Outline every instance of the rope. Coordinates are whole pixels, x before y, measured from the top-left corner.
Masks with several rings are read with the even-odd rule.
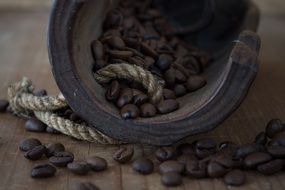
[[[61,94],[57,96],[53,97],[49,96],[39,97],[33,95],[34,88],[32,85],[30,80],[24,77],[21,81],[13,84],[9,86],[8,91],[8,99],[10,103],[10,108],[12,112],[16,115],[24,117],[29,117],[34,114],[36,118],[46,124],[46,125],[55,129],[62,133],[75,138],[81,140],[103,144],[120,144],[123,142],[120,142],[107,136],[100,132],[84,124],[78,124],[71,121],[67,119],[63,118],[52,112],[60,109],[65,108],[68,106],[64,98]]]
[[[110,82],[110,80],[117,78],[123,79],[127,79],[141,83],[147,90],[149,96],[150,96],[153,103],[157,103],[161,100],[163,93],[163,86],[164,82],[160,79],[155,78],[153,74],[139,66],[125,63],[120,63],[122,64],[111,64],[97,71],[94,75],[95,79],[100,83],[106,83]]]

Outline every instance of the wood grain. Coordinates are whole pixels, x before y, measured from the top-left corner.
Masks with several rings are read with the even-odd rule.
[[[74,140],[62,135],[37,134],[24,131],[24,120],[16,118],[8,114],[0,114],[0,170],[2,175],[0,179],[0,190],[7,190],[69,190],[74,180],[92,181],[104,190],[115,189],[138,190],[151,189],[158,190],[171,189],[161,186],[158,173],[146,176],[142,176],[133,172],[129,165],[119,165],[112,160],[111,155],[117,146],[106,146],[91,144]],[[285,37],[285,4],[283,0],[268,1],[264,0],[255,1],[261,5],[262,12],[259,33],[262,39],[262,46],[260,60],[260,69],[257,77],[246,99],[238,110],[220,126],[215,131],[194,137],[186,141],[191,141],[200,137],[212,137],[220,141],[225,140],[232,140],[239,143],[245,143],[250,141],[254,138],[254,134],[264,129],[266,122],[272,118],[281,118],[285,122],[285,89],[284,85],[285,77],[284,73],[285,67],[284,61]],[[45,30],[47,26],[48,12],[36,10],[16,10],[0,11],[0,98],[6,97],[6,91],[9,83],[19,80],[23,75],[31,78],[36,86],[46,88],[50,94],[56,94],[58,90],[51,73],[47,55]],[[74,152],[77,160],[83,159],[90,155],[97,155],[105,157],[108,161],[109,167],[107,171],[100,173],[92,173],[85,177],[78,177],[60,168],[54,178],[43,180],[34,180],[29,177],[29,172],[34,164],[47,162],[42,160],[35,163],[24,159],[22,154],[18,149],[18,141],[30,137],[35,137],[40,139],[45,143],[58,141],[64,143],[69,150]],[[190,178],[184,178],[184,185],[173,189],[209,190],[240,189],[254,190],[258,189],[267,190],[274,190],[285,189],[284,173],[268,177],[251,172],[247,172],[247,185],[240,188],[226,187],[220,179],[195,180]],[[136,156],[143,154],[149,155],[154,147],[136,145]]]

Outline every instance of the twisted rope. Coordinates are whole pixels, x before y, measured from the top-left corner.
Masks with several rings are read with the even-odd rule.
[[[163,93],[163,85],[164,81],[158,79],[153,76],[149,71],[145,70],[141,67],[136,65],[131,65],[126,63],[123,63],[119,64],[111,64],[97,71],[94,75],[95,79],[100,83],[107,83],[111,80],[117,78],[124,79],[128,79],[137,82],[141,83],[147,90],[149,96],[150,96],[153,103],[157,103],[161,100]]]
[[[84,124],[78,124],[71,121],[67,119],[63,118],[52,112],[66,107],[68,106],[64,98],[61,94],[57,96],[53,97],[49,96],[39,97],[33,95],[34,88],[32,85],[30,79],[24,78],[19,82],[15,83],[9,86],[8,91],[8,99],[10,103],[10,108],[13,113],[19,116],[25,117],[29,117],[33,114],[40,120],[48,126],[54,128],[62,133],[80,140],[84,140],[101,144],[121,144],[121,142],[111,138],[96,130]]]

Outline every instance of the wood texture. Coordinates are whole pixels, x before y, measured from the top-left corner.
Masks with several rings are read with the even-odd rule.
[[[112,152],[118,147],[114,146],[103,146],[77,141],[61,135],[38,134],[24,131],[24,120],[16,118],[8,114],[0,114],[0,170],[2,175],[0,179],[0,190],[7,190],[69,190],[74,180],[91,181],[95,183],[104,190],[114,189],[139,190],[149,189],[154,190],[171,189],[161,186],[158,173],[146,176],[142,176],[133,172],[129,165],[117,165],[111,158]],[[285,121],[285,89],[284,85],[285,77],[284,73],[285,67],[284,61],[285,37],[285,4],[283,0],[256,0],[262,11],[259,32],[262,39],[262,44],[260,60],[260,69],[257,77],[246,99],[236,112],[232,115],[220,126],[215,130],[209,133],[193,137],[189,141],[202,137],[212,137],[220,141],[225,140],[232,140],[239,143],[245,143],[250,141],[254,138],[254,134],[262,130],[269,119],[278,117]],[[59,93],[49,67],[46,45],[46,32],[48,17],[48,11],[13,10],[0,11],[0,98],[6,97],[6,91],[9,83],[19,80],[23,76],[27,76],[32,79],[35,85],[47,89],[49,93],[54,94]],[[83,159],[90,155],[97,155],[105,157],[109,164],[109,169],[102,173],[92,173],[85,177],[79,177],[72,174],[63,169],[59,169],[55,177],[47,180],[34,180],[29,177],[30,169],[37,163],[46,163],[44,159],[35,163],[24,159],[23,155],[18,149],[18,141],[29,137],[35,137],[40,139],[45,143],[58,141],[64,143],[69,151],[74,151],[77,160]],[[268,190],[280,190],[285,188],[284,173],[268,177],[251,172],[247,176],[247,184],[239,188],[226,187],[220,179],[214,179],[196,180],[184,177],[184,186],[172,189],[182,190],[186,189],[197,190],[223,190],[227,189]],[[153,147],[136,145],[136,156],[142,154],[150,155]]]

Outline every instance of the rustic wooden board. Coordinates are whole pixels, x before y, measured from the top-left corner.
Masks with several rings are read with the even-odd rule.
[[[102,189],[121,189],[134,190],[153,189],[157,190],[167,189],[160,184],[159,174],[153,174],[146,176],[142,176],[133,172],[129,165],[119,165],[112,160],[111,155],[117,146],[104,146],[77,141],[62,135],[37,134],[24,131],[24,120],[16,118],[8,114],[0,114],[0,170],[2,175],[0,179],[0,190],[35,190],[39,189],[48,190],[68,190],[74,181],[78,180],[95,182]],[[232,140],[239,143],[246,143],[254,138],[254,134],[262,130],[269,119],[279,117],[285,121],[285,89],[284,85],[285,77],[284,73],[285,69],[284,59],[285,37],[285,3],[281,0],[268,1],[264,0],[258,0],[257,3],[261,5],[262,14],[259,32],[262,42],[260,71],[245,101],[237,111],[219,127],[210,133],[193,137],[189,141],[202,136],[212,137],[218,140]],[[51,73],[47,55],[46,42],[46,30],[48,18],[48,11],[44,9],[28,10],[7,9],[1,8],[0,17],[0,98],[5,97],[7,88],[10,83],[18,80],[23,76],[28,76],[37,87],[44,87],[52,94],[59,93]],[[92,155],[104,156],[109,162],[109,169],[101,173],[93,173],[84,177],[76,176],[60,168],[54,178],[42,180],[34,180],[29,177],[29,173],[33,165],[46,162],[46,160],[31,162],[23,158],[23,154],[18,149],[18,141],[28,137],[35,137],[40,139],[45,143],[58,141],[66,145],[67,149],[75,153],[77,161]],[[247,176],[248,183],[239,189],[275,189],[285,189],[284,173],[269,177],[250,172]],[[211,190],[238,189],[225,186],[220,179],[196,180],[184,177],[184,185],[175,189]],[[143,154],[149,155],[154,148],[136,145],[136,156]]]

